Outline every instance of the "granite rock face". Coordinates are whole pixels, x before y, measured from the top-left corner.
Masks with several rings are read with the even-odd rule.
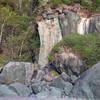
[[[86,34],[96,32],[100,32],[100,28],[98,24],[100,21],[100,16],[98,16],[87,18],[80,17],[77,13],[71,12],[72,11],[58,9],[56,12],[56,15],[55,13],[51,11],[52,12],[45,13],[42,15],[43,19],[43,20],[38,22],[37,25],[38,23],[38,28],[40,39],[41,47],[40,45],[39,61],[39,65],[41,66],[45,66],[48,62],[48,56],[52,49],[54,45],[64,38],[66,36],[72,33],[78,33],[83,35]]]
[[[41,45],[40,48],[39,61],[39,65],[43,67],[44,66],[48,63],[48,59],[47,58],[52,49],[56,43],[58,43],[61,39],[62,41],[62,37],[61,30],[59,24],[58,18],[53,18],[55,19],[47,20],[43,20],[42,22],[38,22],[38,28],[40,37],[40,41]]]
[[[8,86],[4,85],[0,85],[0,97],[13,96],[17,96],[19,95],[12,90],[10,90]]]
[[[78,24],[80,20],[80,16],[73,12],[64,10],[63,13],[64,13],[64,17],[61,15],[58,16],[59,18],[60,25],[62,32],[63,37],[67,36],[69,34],[73,33],[77,33],[77,30]]]
[[[99,90],[100,86],[100,62],[98,63],[88,70],[82,74],[78,80],[76,81],[75,85],[72,90],[71,95],[71,97],[80,98],[95,99],[100,99],[100,88]]]
[[[30,63],[24,62],[10,62],[6,65],[5,65],[3,70],[1,74],[0,75],[0,83],[10,84],[11,83],[16,82],[20,82],[26,84],[30,83],[33,73],[33,71],[34,65]]]
[[[62,47],[64,46],[60,47],[60,49],[61,53],[57,54],[55,53],[54,55],[55,59],[51,62],[52,66],[56,68],[56,70],[60,73],[65,72],[66,74],[72,76],[70,75],[74,75],[78,76],[87,69],[87,67],[84,62],[80,59],[79,59],[78,55],[74,54],[71,49],[69,49],[66,47]]]
[[[14,83],[13,83],[9,85],[9,89],[13,90],[14,92],[18,94],[18,96],[24,96],[25,97],[30,96],[31,92],[32,92],[31,89],[30,89],[26,86],[23,84],[16,82]]]
[[[30,96],[31,92],[31,91],[28,87],[21,83],[16,82],[14,83],[13,83],[9,85],[0,84],[0,97],[3,97],[12,96],[10,97],[15,96],[22,96],[26,97]]]

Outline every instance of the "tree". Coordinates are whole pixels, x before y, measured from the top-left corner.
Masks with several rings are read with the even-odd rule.
[[[1,7],[0,10],[0,22],[1,26],[0,30],[1,28],[0,33],[0,46],[2,43],[2,38],[4,29],[6,24],[8,20],[13,14],[13,12],[11,12],[9,8],[3,7]]]

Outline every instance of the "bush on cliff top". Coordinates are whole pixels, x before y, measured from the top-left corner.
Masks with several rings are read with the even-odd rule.
[[[99,61],[100,59],[100,37],[98,33],[94,33],[92,34],[83,35],[77,34],[72,34],[66,37],[60,42],[56,45],[55,46],[52,51],[53,52],[55,53],[56,52],[58,53],[60,49],[58,48],[61,46],[66,46],[72,48],[73,52],[78,53],[80,54],[80,58],[85,61],[87,61],[87,63],[89,67],[93,65]]]

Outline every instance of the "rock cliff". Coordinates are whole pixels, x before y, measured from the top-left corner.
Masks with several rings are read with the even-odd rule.
[[[62,36],[60,27],[59,23],[58,18],[56,18],[49,20],[45,20],[41,22],[38,23],[38,27],[40,38],[41,45],[40,49],[39,60],[39,65],[41,66],[45,66],[43,65],[47,64],[48,61],[47,58],[54,45],[60,41],[61,39],[62,41]]]
[[[38,29],[40,37],[40,42],[41,42],[39,58],[39,64],[40,66],[44,66],[46,65],[48,61],[47,58],[54,45],[59,42],[62,38],[63,37],[67,36],[68,34],[75,33],[84,34],[82,35],[95,32],[100,32],[100,25],[97,23],[100,23],[100,16],[88,17],[90,18],[83,17],[78,14],[77,13],[66,10],[61,10],[61,9],[59,10],[55,10],[55,12],[51,11],[49,11],[44,14],[42,14],[42,16],[41,20],[38,21]]]

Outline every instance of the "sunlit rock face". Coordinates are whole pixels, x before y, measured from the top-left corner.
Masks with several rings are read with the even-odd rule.
[[[54,12],[50,11],[49,11],[46,13],[42,15],[42,19],[39,21],[38,22],[38,28],[40,39],[41,46],[40,46],[39,63],[40,66],[45,66],[48,62],[48,56],[55,44],[59,42],[63,38],[68,35],[72,33],[78,33],[83,35],[86,34],[96,32],[100,32],[100,25],[97,24],[100,23],[100,16],[90,17],[83,17],[79,15],[76,13],[66,10],[59,10],[57,15],[57,11],[56,14]]]
[[[81,19],[78,24],[77,33],[81,34],[85,35],[83,34],[91,33],[95,32],[95,23],[93,18],[81,18]]]
[[[60,27],[59,23],[58,18],[55,18],[51,20],[44,20],[40,22],[38,22],[38,29],[40,37],[40,41],[41,45],[40,48],[39,61],[39,65],[42,66],[46,65],[48,63],[48,59],[47,59],[49,54],[56,43],[58,43],[61,39],[62,41],[62,36]]]

